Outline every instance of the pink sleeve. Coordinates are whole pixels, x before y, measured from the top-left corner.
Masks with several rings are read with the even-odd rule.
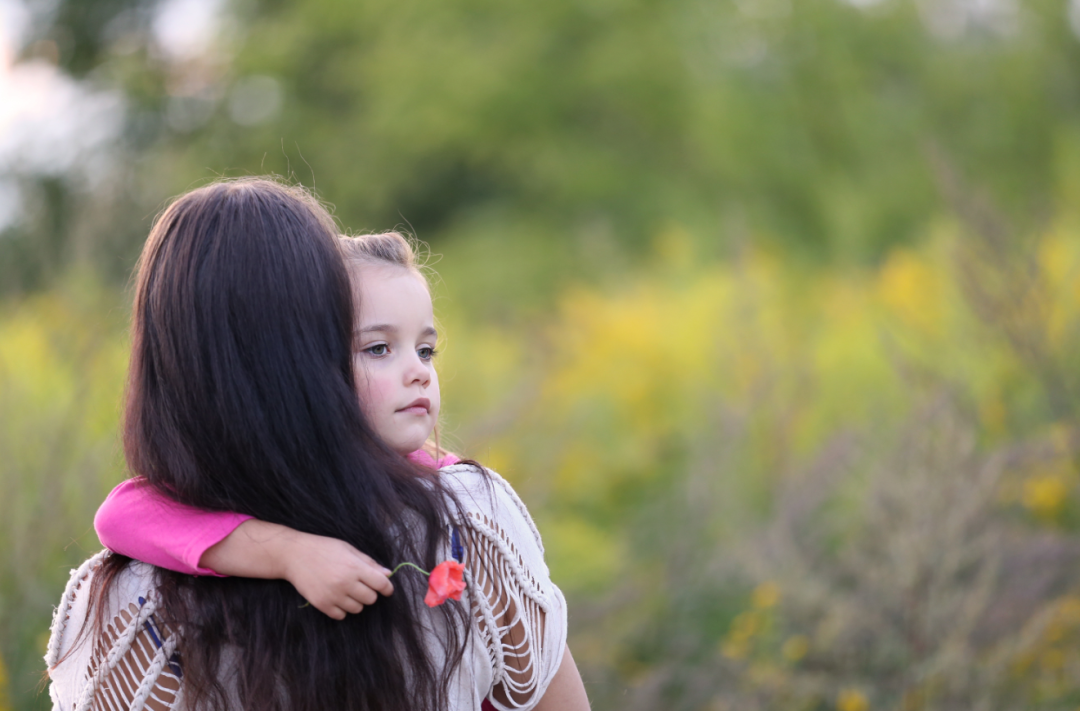
[[[181,504],[162,495],[141,476],[124,481],[112,490],[97,512],[93,523],[101,543],[114,552],[161,567],[187,574],[223,577],[208,568],[200,568],[198,564],[205,551],[226,537],[250,516],[225,512],[208,512]]]
[[[446,467],[457,463],[462,460],[456,456],[452,454],[448,454],[438,461],[438,468]]]
[[[432,455],[426,451],[422,450],[418,450],[406,456],[412,462],[435,469],[439,469],[456,463],[462,460],[452,454],[448,454],[440,459],[437,464]]]

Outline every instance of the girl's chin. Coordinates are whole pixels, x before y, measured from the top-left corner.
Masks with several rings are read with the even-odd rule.
[[[376,432],[381,438],[386,443],[396,452],[404,456],[416,451],[423,446],[431,432],[430,424],[417,422],[415,420],[406,424],[401,422],[384,422],[380,424],[393,426],[376,427]]]
[[[426,441],[426,438],[422,439],[418,439],[400,440],[391,444],[392,449],[403,456],[406,456],[421,449]]]

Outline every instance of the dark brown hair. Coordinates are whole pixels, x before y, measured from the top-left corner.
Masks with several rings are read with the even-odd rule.
[[[176,501],[206,510],[239,512],[299,530],[346,540],[387,567],[406,560],[433,567],[454,503],[431,474],[414,466],[385,446],[366,422],[356,398],[352,365],[353,303],[349,280],[336,240],[337,229],[326,211],[305,191],[261,178],[213,183],[180,197],[156,220],[139,261],[135,296],[131,358],[124,425],[124,447],[130,469]],[[193,577],[162,570],[159,575],[164,623],[179,630],[186,703],[197,709],[227,706],[223,668],[244,709],[443,709],[450,676],[462,657],[468,626],[461,606],[445,606],[431,612],[419,605],[425,582],[418,576],[395,576],[396,594],[338,622],[310,608],[286,581]],[[436,658],[422,630],[433,622],[442,633]],[[115,556],[102,580],[110,580],[127,561]]]

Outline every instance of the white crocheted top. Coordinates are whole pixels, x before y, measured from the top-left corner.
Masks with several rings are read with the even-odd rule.
[[[450,706],[452,710],[479,709],[485,696],[501,710],[531,709],[539,702],[562,660],[566,639],[566,604],[561,592],[550,580],[540,536],[526,508],[508,483],[492,471],[487,478],[470,465],[454,465],[441,470],[441,478],[463,504],[466,520],[456,522],[462,537],[468,586],[463,601],[473,612],[474,628],[469,648],[452,684]],[[177,653],[177,636],[154,620],[159,603],[155,586],[155,567],[134,561],[118,578],[107,600],[110,621],[102,639],[90,639],[71,650],[86,614],[89,582],[108,552],[102,551],[73,571],[59,607],[55,611],[46,660],[51,678],[50,691],[54,711],[183,710],[182,659]],[[433,645],[441,644],[436,633],[442,618],[433,614],[429,632]]]

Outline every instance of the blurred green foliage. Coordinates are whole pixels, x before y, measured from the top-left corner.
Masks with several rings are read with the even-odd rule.
[[[0,561],[0,650],[8,671],[4,676],[11,689],[0,690],[0,709],[8,692],[18,708],[26,708],[37,691],[52,609],[74,563],[101,548],[92,529],[92,517],[103,496],[125,475],[117,438],[120,398],[127,362],[124,300],[112,289],[103,289],[92,275],[72,275],[48,293],[0,305],[0,449],[0,546],[5,551]],[[46,697],[37,699],[37,703],[48,705]]]
[[[487,444],[474,454],[508,474],[538,511],[552,569],[588,623],[572,627],[576,659],[592,674],[597,707],[766,709],[857,708],[869,698],[874,708],[1064,708],[1076,703],[1080,691],[1069,675],[1080,658],[1063,657],[1073,630],[1047,632],[1059,604],[1071,611],[1078,577],[1076,375],[1071,365],[1080,349],[1080,236],[1062,223],[1002,260],[971,227],[946,218],[929,230],[919,248],[897,248],[876,269],[822,269],[756,252],[719,264],[699,264],[680,231],[662,236],[654,266],[614,289],[570,291],[540,332],[523,330],[509,340],[531,344],[514,352],[494,346],[508,334],[484,334],[457,322],[442,364],[447,403],[467,445]],[[471,391],[505,372],[501,419],[469,404]],[[930,625],[926,640],[906,630]]]
[[[62,0],[37,35],[59,42],[62,65],[102,87],[122,87],[129,102],[122,164],[100,196],[128,220],[69,220],[47,231],[65,250],[29,250],[6,282],[18,286],[27,262],[72,259],[75,252],[121,279],[129,268],[148,219],[164,198],[212,176],[277,172],[316,186],[352,229],[378,229],[405,222],[438,247],[475,241],[543,241],[550,253],[539,279],[587,279],[620,273],[626,259],[646,259],[651,238],[673,221],[692,226],[700,257],[730,256],[752,239],[811,260],[875,262],[893,245],[914,241],[943,204],[932,157],[941,154],[979,185],[1022,230],[1046,212],[1060,187],[1057,159],[1076,142],[1080,95],[1073,72],[1080,50],[1067,22],[1067,0],[977,3],[900,0],[854,3],[843,0],[675,0],[554,0],[548,3],[308,0],[232,3],[227,27],[203,54],[171,60],[151,40],[152,3],[132,0]],[[93,205],[57,205],[55,196],[37,207],[40,219]],[[251,108],[281,98],[281,111],[253,116]],[[40,233],[25,226],[26,239],[41,242]]]
[[[96,185],[26,175],[25,217],[0,243],[0,545],[0,705],[23,709],[48,706],[36,693],[49,615],[69,568],[95,548],[92,511],[124,471],[116,430],[126,362],[124,284],[152,217],[167,197],[218,175],[277,173],[316,187],[349,231],[409,226],[439,254],[436,308],[443,325],[444,438],[512,479],[541,524],[554,577],[571,599],[573,648],[596,708],[830,709],[1073,708],[1080,702],[1078,427],[1080,399],[1080,208],[1080,49],[1065,0],[1015,2],[787,0],[552,0],[543,4],[486,0],[285,0],[228,3],[220,36],[196,56],[165,55],[151,32],[156,3],[133,0],[60,0],[34,30],[59,45],[61,67],[96,86],[122,90],[129,105],[114,163]]]

